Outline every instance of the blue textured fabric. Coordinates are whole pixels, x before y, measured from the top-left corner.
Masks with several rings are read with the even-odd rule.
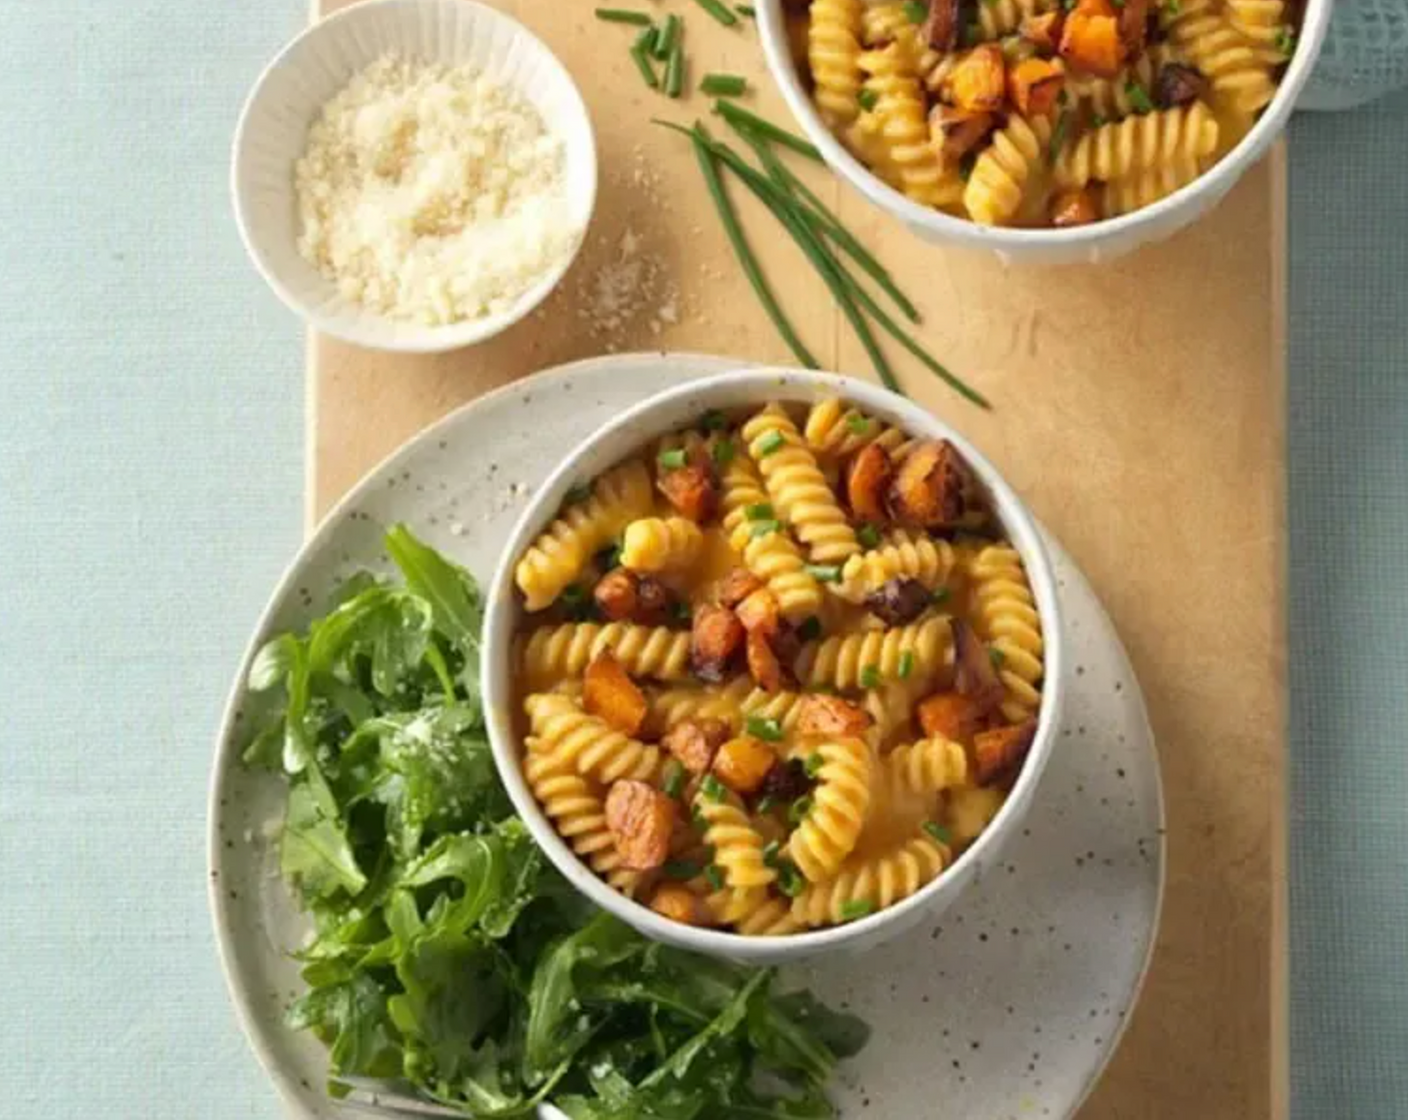
[[[1294,1120],[1403,1120],[1408,1110],[1408,853],[1408,646],[1408,380],[1408,196],[1397,183],[1408,170],[1408,91],[1354,113],[1299,117],[1293,122],[1291,156],[1289,460],[1291,769],[1290,848],[1292,1098]]]
[[[0,677],[5,742],[0,747],[0,1003],[0,1115],[14,1119],[275,1117],[278,1106],[237,1028],[218,969],[204,896],[204,800],[212,740],[233,660],[301,530],[302,357],[299,328],[251,274],[229,215],[227,151],[244,90],[307,14],[290,0],[201,3],[184,0],[5,0],[0,94],[7,154],[0,189]]]
[[[265,595],[300,536],[303,358],[299,331],[248,269],[228,215],[225,156],[240,99],[261,65],[306,17],[287,0],[208,4],[185,0],[8,0],[0,88],[10,156],[0,190],[0,696],[6,732],[0,755],[1,1114],[18,1118],[275,1118],[279,1107],[237,1029],[217,967],[204,901],[204,795],[211,740],[231,666]],[[1408,767],[1404,763],[1408,613],[1402,548],[1408,515],[1408,197],[1397,185],[1408,171],[1408,95],[1356,116],[1297,119],[1292,153],[1291,494],[1293,1076],[1295,1120],[1399,1120],[1408,1114],[1408,895]]]

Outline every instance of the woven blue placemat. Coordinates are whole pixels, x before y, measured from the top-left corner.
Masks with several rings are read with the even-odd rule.
[[[1289,263],[1290,683],[1291,724],[1290,867],[1292,1097],[1295,1120],[1402,1120],[1408,1116],[1408,816],[1408,443],[1408,190],[1408,91],[1349,114],[1297,116],[1292,127]]]

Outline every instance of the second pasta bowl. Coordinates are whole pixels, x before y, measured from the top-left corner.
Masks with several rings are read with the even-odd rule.
[[[904,399],[858,380],[800,371],[747,370],[681,385],[632,408],[571,452],[539,492],[511,535],[487,593],[483,656],[485,706],[495,761],[517,810],[556,867],[593,902],[661,942],[763,964],[874,945],[945,909],[991,863],[1028,810],[1055,740],[1063,696],[1062,627],[1050,563],[1032,516],[994,468],[956,432]]]

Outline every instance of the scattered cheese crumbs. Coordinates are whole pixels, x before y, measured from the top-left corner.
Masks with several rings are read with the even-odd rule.
[[[300,253],[349,298],[391,318],[441,325],[504,312],[572,251],[583,232],[568,212],[564,147],[529,103],[471,68],[413,63],[389,54],[369,67],[328,103],[309,132],[308,148],[294,169],[301,221]]]

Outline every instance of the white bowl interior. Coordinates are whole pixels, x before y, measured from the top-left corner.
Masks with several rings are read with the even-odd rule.
[[[870,948],[948,906],[997,854],[1029,808],[1037,782],[1056,741],[1064,690],[1064,657],[1060,614],[1050,560],[1032,517],[992,464],[958,433],[908,400],[865,382],[830,374],[777,370],[745,370],[707,378],[666,391],[630,409],[571,452],[540,489],[512,532],[486,594],[482,673],[487,724],[497,766],[516,809],[559,870],[593,901],[653,938],[712,955],[764,964],[803,959],[830,950]],[[517,705],[512,668],[514,638],[523,615],[512,577],[517,559],[554,517],[569,490],[640,450],[653,437],[690,425],[706,410],[759,406],[771,400],[806,403],[836,394],[889,423],[919,435],[948,439],[960,450],[992,497],[998,518],[1025,562],[1042,619],[1046,646],[1046,677],[1038,733],[1022,773],[1005,805],[984,834],[938,878],[909,899],[863,919],[838,927],[781,937],[750,937],[673,923],[610,888],[577,858],[539,807],[520,770],[521,745],[512,718]]]
[[[1163,239],[1207,213],[1268,150],[1285,126],[1316,62],[1329,22],[1332,0],[1307,0],[1295,52],[1273,100],[1247,135],[1219,163],[1188,185],[1148,207],[1087,226],[1064,229],[1020,229],[984,226],[917,204],[882,181],[841,144],[820,117],[793,63],[787,37],[783,0],[757,0],[758,25],[768,65],[793,116],[839,177],[871,202],[894,215],[924,241],[991,250],[1005,261],[1038,264],[1095,263],[1122,255],[1147,242]]]
[[[257,82],[241,117],[234,142],[232,188],[241,234],[256,266],[283,301],[321,331],[368,347],[407,352],[443,351],[489,339],[528,314],[550,293],[572,262],[575,249],[510,308],[494,316],[451,325],[431,326],[391,320],[347,299],[297,252],[298,216],[292,169],[305,150],[308,130],[323,106],[358,72],[389,53],[452,66],[469,65],[525,96],[566,147],[566,194],[573,217],[584,233],[596,202],[597,170],[594,136],[586,106],[568,72],[545,45],[514,20],[474,0],[364,0],[307,29],[272,62]]]

